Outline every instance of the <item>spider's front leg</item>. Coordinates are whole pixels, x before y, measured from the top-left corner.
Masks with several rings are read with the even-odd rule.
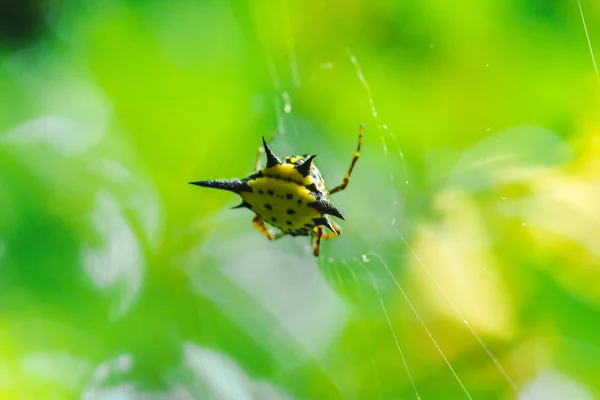
[[[336,224],[332,221],[330,221],[335,230],[335,232],[324,233],[324,226],[318,226],[314,228],[316,233],[315,240],[313,248],[313,253],[315,257],[318,257],[320,253],[320,244],[321,240],[328,240],[341,234],[341,228]]]
[[[334,188],[329,191],[329,194],[333,194],[341,191],[345,189],[349,182],[350,177],[356,163],[360,156],[360,151],[362,142],[363,134],[363,124],[361,124],[360,127],[357,147],[352,159],[350,166],[341,184]]]

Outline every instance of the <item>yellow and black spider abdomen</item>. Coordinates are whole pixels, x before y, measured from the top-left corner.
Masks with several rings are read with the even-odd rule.
[[[257,214],[262,220],[278,229],[283,233],[295,236],[305,236],[313,233],[315,227],[323,225],[329,228],[332,232],[336,232],[328,216],[332,215],[344,219],[342,213],[330,203],[325,185],[318,169],[313,162],[314,156],[304,155],[287,157],[282,160],[277,157],[264,142],[265,150],[267,154],[267,166],[244,179],[216,180],[199,181],[191,183],[201,186],[217,188],[232,191],[240,195],[243,201],[237,208],[248,208]]]
[[[274,154],[263,138],[263,148],[259,150],[259,158],[257,162],[257,172],[243,179],[209,180],[190,182],[195,185],[226,190],[236,193],[242,197],[242,203],[234,208],[248,208],[256,214],[252,222],[256,229],[271,241],[285,235],[298,236],[314,235],[313,255],[318,256],[321,239],[325,240],[340,234],[342,230],[330,220],[329,215],[344,219],[342,213],[329,201],[329,195],[343,190],[347,185],[360,151],[363,129],[361,124],[357,148],[350,166],[341,184],[328,191],[321,175],[313,160],[316,156],[302,155],[285,157],[283,160]],[[264,150],[267,157],[267,166],[260,168],[260,156]],[[265,223],[277,228],[280,232],[274,235],[270,232]],[[324,227],[332,232],[324,235]]]
[[[250,209],[263,218],[264,221],[285,233],[294,236],[303,236],[311,234],[313,228],[320,225],[331,226],[330,222],[325,214],[329,214],[344,218],[340,212],[328,202],[328,195],[319,171],[312,162],[313,157],[305,156],[287,157],[279,164],[265,168],[250,177],[246,182],[251,190],[239,193],[244,201],[244,206]],[[308,174],[302,167],[308,165]]]

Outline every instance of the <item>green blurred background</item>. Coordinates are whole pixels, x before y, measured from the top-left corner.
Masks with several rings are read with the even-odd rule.
[[[600,88],[577,1],[538,0],[398,1],[161,1],[7,0],[0,7],[0,399],[592,399],[600,397]],[[277,136],[271,144],[277,155],[312,153],[329,187],[339,184],[353,155],[360,122],[366,126],[362,153],[347,189],[332,199],[346,216],[341,236],[323,244],[321,258],[314,259],[307,237],[269,242],[254,230],[248,210],[228,210],[239,202],[234,194],[189,186],[191,180],[242,177],[252,173],[260,138]],[[581,0],[592,47],[600,52],[600,2]]]

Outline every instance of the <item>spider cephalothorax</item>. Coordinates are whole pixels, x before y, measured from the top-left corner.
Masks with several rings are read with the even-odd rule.
[[[323,179],[313,161],[316,155],[289,156],[282,159],[275,155],[263,138],[263,148],[267,158],[267,164],[265,168],[260,167],[261,148],[257,165],[257,172],[243,179],[209,180],[190,182],[195,185],[232,191],[242,197],[242,203],[234,208],[248,208],[256,214],[252,224],[271,241],[285,235],[298,236],[316,236],[314,247],[315,257],[319,254],[320,240],[339,235],[342,231],[329,217],[333,216],[344,219],[343,214],[329,201],[329,195],[344,189],[348,183],[350,174],[358,158],[362,137],[362,124],[361,126],[358,146],[350,167],[342,183],[330,191],[326,189]],[[265,223],[277,228],[279,232],[272,236]],[[323,227],[327,227],[332,232],[324,235]]]

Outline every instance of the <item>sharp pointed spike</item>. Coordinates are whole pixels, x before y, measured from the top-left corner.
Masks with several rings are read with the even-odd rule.
[[[262,136],[263,145],[267,158],[267,168],[272,167],[274,166],[282,163],[281,159],[275,155],[271,149],[270,149],[265,140]]]
[[[323,214],[327,214],[335,216],[345,221],[345,218],[339,209],[334,206],[328,201],[323,199],[320,199],[308,205],[315,209]]]
[[[335,233],[338,233],[333,226],[331,222],[328,218],[326,218],[326,222],[327,222],[325,226],[331,231]]]
[[[190,182],[188,183],[195,185],[205,187],[213,188],[230,191],[235,193],[239,193],[245,191],[251,191],[250,187],[243,181],[239,179],[225,179],[223,180],[209,180]]]
[[[319,217],[321,218],[317,218],[313,219],[313,223],[314,222],[316,226],[322,225],[326,226],[329,230],[335,233],[338,233],[333,226],[330,220],[326,217]]]
[[[298,172],[304,177],[308,175],[310,171],[313,159],[317,156],[313,155],[305,159],[303,163],[298,165],[295,167]]]

